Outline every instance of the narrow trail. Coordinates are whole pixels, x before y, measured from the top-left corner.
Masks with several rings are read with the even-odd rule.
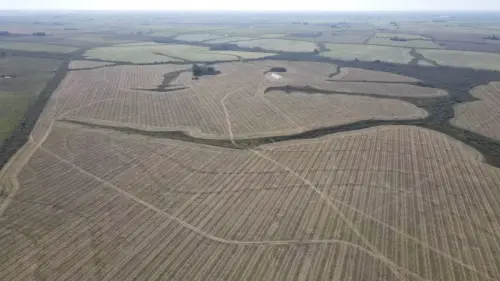
[[[2,216],[5,210],[8,206],[19,189],[20,185],[18,180],[18,176],[21,171],[28,162],[49,136],[55,121],[51,121],[49,127],[46,131],[42,138],[37,143],[30,142],[28,147],[24,146],[22,151],[20,151],[13,157],[11,159],[4,168],[0,174],[0,179],[10,181],[12,184],[12,188],[0,206],[0,217]],[[6,180],[5,176],[7,173],[11,173]],[[33,140],[32,136],[29,140]],[[14,170],[10,171],[13,167]],[[18,161],[16,160],[21,159]]]

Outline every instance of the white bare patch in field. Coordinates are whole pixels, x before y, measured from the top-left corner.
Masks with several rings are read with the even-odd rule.
[[[283,78],[283,77],[275,73],[271,73],[271,77],[275,79],[276,80]]]

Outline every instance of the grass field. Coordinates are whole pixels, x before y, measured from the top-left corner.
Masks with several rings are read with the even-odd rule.
[[[361,81],[381,82],[404,83],[414,83],[419,81],[418,79],[411,77],[385,72],[367,70],[363,69],[342,67],[340,70],[340,73],[332,77],[331,80],[340,81],[356,81],[363,82]]]
[[[68,37],[63,37],[63,38],[60,43],[63,44],[67,45],[84,46],[91,46],[96,44],[107,45],[125,44],[135,42],[132,40],[122,40],[104,36],[103,36],[102,36],[80,35],[82,36]]]
[[[495,70],[500,70],[500,54],[479,52],[456,51],[454,50],[439,50],[419,49],[418,52],[428,59],[436,61],[438,64],[446,66],[463,67],[482,69]]]
[[[427,61],[423,60],[419,60],[417,63],[419,64],[417,65],[428,66],[433,66],[435,65]]]
[[[320,54],[323,56],[343,60],[353,60],[358,59],[364,61],[371,61],[378,60],[386,62],[400,63],[405,64],[411,61],[412,57],[410,54],[410,49],[386,46],[354,45],[356,44],[326,44],[326,47],[331,50]]]
[[[414,34],[394,33],[379,33],[377,32],[374,37],[381,38],[385,38],[389,39],[393,37],[396,37],[409,40],[426,40],[430,41],[432,40],[428,37],[423,36]]]
[[[140,43],[135,44],[127,44],[108,47],[96,48],[88,51],[83,55],[88,59],[97,59],[111,61],[138,63],[171,62],[179,62],[184,60],[195,61],[212,61],[219,60],[224,61],[235,60],[239,60],[239,57],[246,58],[252,58],[263,57],[272,55],[272,53],[246,52],[222,51],[211,51],[205,47],[175,44]]]
[[[311,52],[318,47],[316,44],[311,42],[294,40],[272,39],[255,39],[257,40],[242,41],[238,41],[233,43],[243,47],[250,47],[248,48],[259,47],[271,51],[299,52]]]
[[[27,109],[29,105],[33,102],[37,95],[32,94],[20,93],[15,93],[1,92],[0,90],[0,141],[8,137],[11,133],[14,128],[18,125]]]
[[[23,57],[8,57],[0,59],[0,141],[9,136],[12,131],[19,123],[27,108],[37,97],[41,90],[45,87],[46,83],[50,80],[61,63],[59,60]]]
[[[223,37],[221,38],[208,40],[204,42],[206,43],[213,44],[226,43],[230,42],[232,43],[238,41],[245,41],[257,39],[259,38],[245,37]]]
[[[69,53],[78,50],[78,48],[67,46],[63,46],[44,44],[22,42],[4,41],[0,41],[0,49],[16,50],[23,51],[41,52],[58,53]]]
[[[72,70],[89,69],[90,68],[102,67],[106,66],[113,65],[113,63],[105,62],[88,61],[82,60],[74,60],[76,61],[71,61],[68,67],[71,71]]]
[[[291,33],[313,33],[327,29],[324,27],[297,25],[293,26],[286,24],[261,24],[242,26],[221,30],[216,30],[209,32],[215,34],[219,34],[231,36],[258,37],[265,38],[279,38]]]
[[[321,36],[317,38],[313,38],[314,41],[323,42],[334,43],[357,44],[362,44],[373,35],[373,32],[367,31],[338,31],[325,31]]]
[[[367,43],[368,44],[379,45],[383,45],[399,47],[409,47],[424,48],[439,49],[444,48],[438,44],[437,44],[430,40],[420,40],[414,39],[406,41],[394,41],[389,38],[376,36],[376,37],[371,38]]]
[[[194,42],[199,42],[208,40],[221,38],[223,36],[217,35],[215,35],[203,33],[198,34],[194,33],[192,34],[182,34],[175,37],[174,38],[174,39],[178,40]]]
[[[225,29],[231,28],[231,26],[225,25],[214,25],[192,24],[187,25],[177,24],[169,24],[167,25],[153,26],[151,27],[147,26],[144,28],[139,29],[142,30],[147,30],[148,27],[153,29],[152,35],[157,36],[161,36],[168,37],[177,35],[181,35],[184,33],[188,32],[192,33],[196,32],[205,33],[205,31],[216,32],[218,31],[223,33]]]
[[[121,44],[125,44],[137,42],[136,40],[117,39],[115,38],[103,36],[87,35],[83,34],[79,36],[77,36],[73,35],[56,35],[37,38],[31,36],[6,38],[4,42],[11,42],[33,44],[33,43],[45,45],[66,47],[78,49],[81,48],[87,48],[98,47]]]

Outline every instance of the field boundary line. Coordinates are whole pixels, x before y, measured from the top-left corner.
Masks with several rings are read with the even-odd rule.
[[[20,185],[17,177],[24,167],[31,159],[34,154],[38,151],[51,133],[54,122],[53,119],[50,124],[45,133],[39,142],[35,143],[31,142],[28,147],[24,150],[20,151],[20,153],[16,153],[16,155],[3,170],[0,176],[3,179],[9,168],[14,167],[15,170],[12,171],[10,176],[8,176],[8,180],[10,180],[13,186],[9,191],[7,196],[0,206],[0,218],[8,206],[13,199],[20,187]],[[19,158],[20,156],[20,161],[15,161]],[[13,166],[14,162],[17,165]]]

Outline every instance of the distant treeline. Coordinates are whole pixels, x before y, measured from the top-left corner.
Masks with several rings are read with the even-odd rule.
[[[25,34],[13,34],[8,31],[0,31],[0,36],[12,36],[14,35],[21,36]],[[33,32],[32,35],[35,36],[47,36],[46,32]]]

